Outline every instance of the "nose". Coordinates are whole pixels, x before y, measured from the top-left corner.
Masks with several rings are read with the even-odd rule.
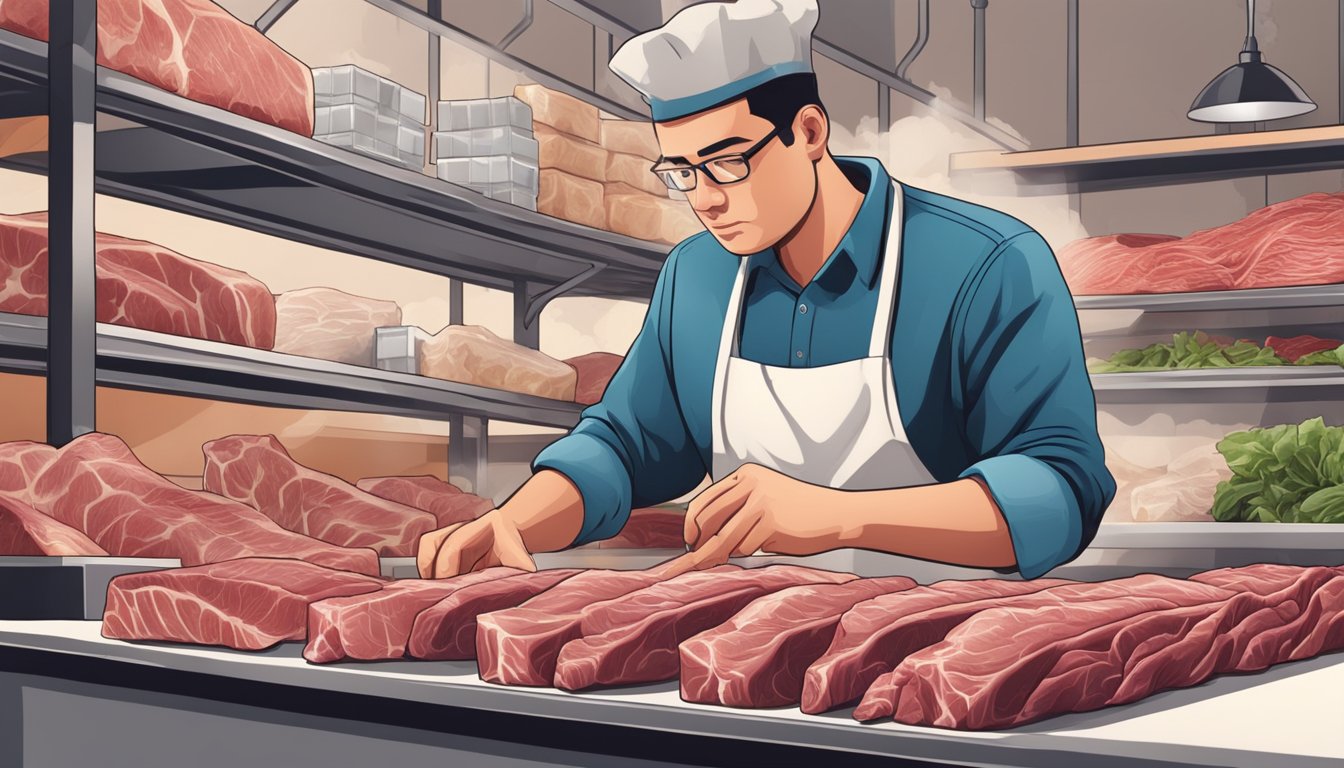
[[[715,183],[701,174],[696,187],[688,193],[688,201],[695,211],[713,216],[723,213],[727,203],[726,193]]]

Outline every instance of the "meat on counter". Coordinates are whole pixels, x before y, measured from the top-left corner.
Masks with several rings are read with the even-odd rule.
[[[476,660],[477,619],[480,615],[518,606],[582,571],[578,569],[548,569],[535,572],[503,577],[489,582],[473,584],[459,590],[416,615],[407,648],[409,655],[415,658],[429,660]]]
[[[429,513],[363,492],[343,480],[296,463],[275,436],[236,435],[207,442],[202,448],[206,458],[204,480],[206,490],[252,507],[286,529],[345,547],[368,547],[387,557],[414,556],[420,536],[436,528],[436,519]]]
[[[435,516],[438,528],[475,519],[496,507],[493,500],[464,492],[456,486],[431,475],[416,476],[378,477],[363,478],[355,483],[358,489],[375,496],[431,513]]]
[[[96,432],[80,436],[60,449],[54,459],[40,472],[33,485],[33,507],[80,531],[113,556],[180,559],[184,565],[191,566],[247,557],[294,558],[333,568],[368,574],[379,574],[377,555],[372,549],[337,546],[284,529],[253,508],[211,493],[184,489],[144,466],[118,437]]]
[[[40,512],[21,499],[0,490],[0,555],[35,556],[104,556],[109,554],[82,532]]]

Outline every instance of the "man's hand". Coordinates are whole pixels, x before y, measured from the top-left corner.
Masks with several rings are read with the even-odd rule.
[[[730,557],[743,557],[760,550],[778,554],[797,555],[813,554],[841,546],[848,529],[838,518],[840,491],[810,484],[756,464],[747,464],[703,491],[689,505],[685,523],[685,540],[694,550],[682,557],[698,569],[725,563]]]
[[[525,546],[517,525],[497,508],[472,521],[450,525],[423,535],[419,541],[417,560],[418,571],[422,578],[446,578],[495,566],[505,566],[536,572],[536,565]]]

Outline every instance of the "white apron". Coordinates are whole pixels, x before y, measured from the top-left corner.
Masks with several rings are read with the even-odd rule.
[[[895,294],[901,248],[902,189],[893,181],[892,207],[881,272],[872,335],[867,357],[819,367],[797,368],[764,365],[739,357],[738,328],[749,260],[743,256],[729,302],[715,370],[712,401],[712,481],[719,481],[745,463],[756,463],[812,484],[843,490],[869,490],[927,484],[935,481],[909,444],[901,419],[888,352],[894,318]]]

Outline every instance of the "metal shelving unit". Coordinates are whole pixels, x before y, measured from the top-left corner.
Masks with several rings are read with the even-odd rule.
[[[1344,306],[1344,284],[1322,285],[1180,293],[1074,296],[1074,303],[1077,310],[1137,309],[1152,313],[1216,311],[1234,311]]]
[[[74,288],[52,281],[50,334],[46,318],[0,317],[0,369],[48,375],[49,440],[58,446],[94,428],[92,387],[97,384],[273,406],[358,411],[447,420],[453,436],[448,454],[452,479],[470,490],[484,493],[489,419],[565,429],[576,424],[581,405],[456,383],[94,323],[92,301],[77,301],[94,284],[91,199],[96,192],[509,292],[514,296],[515,341],[536,348],[538,317],[547,302],[560,295],[648,298],[666,253],[663,246],[578,225],[496,201],[417,172],[398,168],[177,95],[92,63],[92,53],[68,42],[48,44],[0,29],[0,118],[51,112],[53,136],[69,131],[86,141],[62,162],[59,148],[3,158],[0,167],[45,174],[50,178],[52,231],[72,230],[73,238],[53,237],[52,274],[71,272]],[[93,0],[76,0],[56,28],[96,29],[96,7]],[[95,110],[135,126],[93,132]],[[61,249],[61,240],[74,240],[75,255]],[[64,74],[48,66],[69,57]]]

